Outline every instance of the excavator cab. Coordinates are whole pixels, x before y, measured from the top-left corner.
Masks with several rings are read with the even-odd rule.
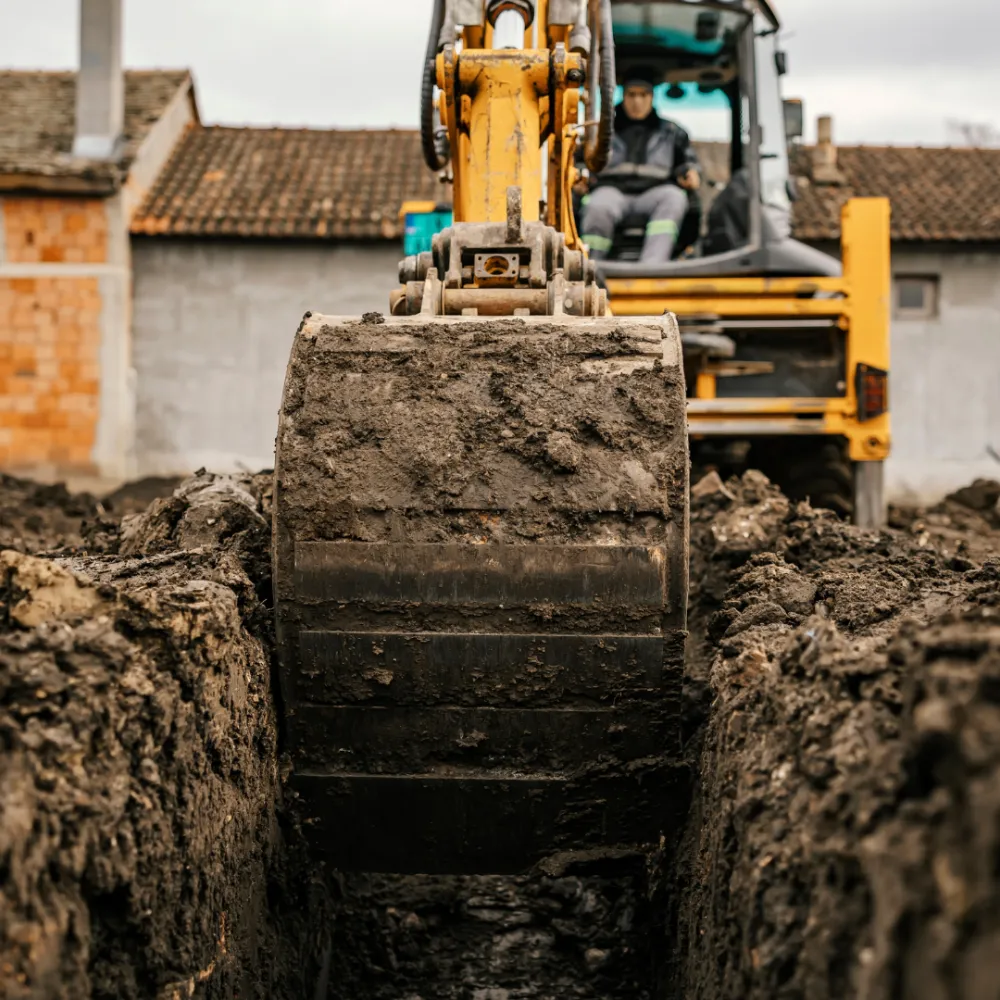
[[[748,467],[762,469],[794,499],[810,499],[872,528],[884,522],[883,464],[889,453],[889,205],[886,199],[847,199],[843,209],[840,260],[791,238],[798,185],[789,176],[790,149],[802,132],[802,103],[782,100],[781,83],[788,61],[778,42],[781,23],[768,0],[612,0],[618,85],[639,65],[656,75],[654,106],[660,116],[674,121],[689,133],[701,163],[702,187],[690,206],[671,260],[639,262],[646,219],[625,219],[615,234],[609,258],[599,262],[599,279],[617,316],[677,314],[683,347],[692,453],[695,465],[736,472]],[[816,171],[808,182],[819,187],[829,180]]]
[[[842,272],[838,260],[791,239],[791,211],[795,190],[789,175],[787,122],[794,119],[795,102],[782,103],[779,82],[787,67],[787,56],[777,45],[778,20],[766,4],[653,0],[646,2],[614,2],[613,15],[618,80],[623,83],[638,65],[655,73],[654,108],[660,117],[678,123],[692,138],[699,157],[703,182],[700,191],[689,194],[689,209],[671,260],[652,265],[637,266],[646,219],[629,217],[618,227],[609,260],[600,262],[604,277],[657,277],[699,275],[837,276]]]

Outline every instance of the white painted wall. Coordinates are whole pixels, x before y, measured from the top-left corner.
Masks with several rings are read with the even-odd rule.
[[[305,310],[355,315],[372,310],[385,311],[402,249],[395,244],[348,247],[255,243],[136,239],[133,244],[135,280],[134,363],[136,374],[136,466],[138,475],[183,474],[201,466],[221,471],[270,466],[282,383],[291,338]],[[892,334],[893,454],[886,469],[890,499],[932,501],[980,476],[1000,478],[1000,463],[989,455],[991,446],[1000,454],[1000,247],[945,252],[895,247],[892,266],[896,275],[940,275],[939,316],[928,321],[894,320]]]
[[[133,242],[134,292],[133,319],[133,360],[136,376],[136,475],[182,475],[203,466],[219,473],[271,467],[283,379],[293,336],[305,311],[356,316],[368,311],[387,312],[389,291],[398,284],[397,271],[403,248],[394,244],[343,246],[135,238]]]
[[[893,254],[893,275],[937,275],[940,279],[939,315],[927,320],[893,319],[891,397],[893,437],[893,454],[887,466],[887,486],[892,499],[932,501],[978,477],[1000,479],[1000,461],[989,454],[992,448],[1000,456],[1000,247],[963,251],[936,251],[895,247]]]

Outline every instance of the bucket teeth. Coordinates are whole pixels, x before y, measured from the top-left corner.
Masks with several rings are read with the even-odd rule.
[[[274,572],[285,730],[304,827],[336,867],[359,870],[440,873],[521,871],[557,852],[655,844],[681,810],[679,709],[687,591],[687,448],[683,380],[676,326],[666,319],[394,319],[384,322],[312,316],[298,333],[286,379],[276,463]]]

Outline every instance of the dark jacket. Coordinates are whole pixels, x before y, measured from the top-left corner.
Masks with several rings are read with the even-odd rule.
[[[699,165],[696,154],[686,131],[674,122],[660,118],[653,110],[645,120],[637,122],[629,118],[620,104],[616,111],[614,136],[608,165],[595,180],[594,186],[615,186],[627,194],[636,195],[661,184],[675,182],[692,168],[698,169]]]

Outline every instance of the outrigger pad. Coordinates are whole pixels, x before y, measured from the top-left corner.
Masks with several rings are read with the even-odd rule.
[[[554,852],[646,847],[669,831],[681,806],[679,713],[687,594],[688,449],[680,343],[674,318],[342,318],[311,316],[298,331],[286,379],[276,460],[274,569],[284,722],[304,827],[337,868],[360,870],[440,873],[522,871]]]

